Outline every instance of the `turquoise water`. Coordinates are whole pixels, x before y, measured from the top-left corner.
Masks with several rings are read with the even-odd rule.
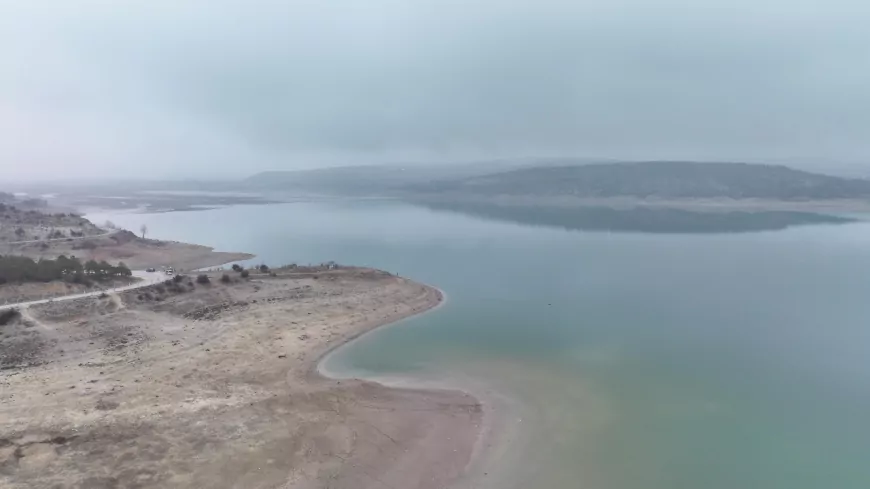
[[[519,400],[529,417],[522,421],[529,438],[522,454],[525,464],[503,468],[512,473],[498,487],[638,489],[795,489],[870,488],[870,224],[815,226],[752,234],[674,235],[590,233],[515,224],[385,202],[349,202],[240,207],[185,213],[92,215],[98,223],[108,218],[132,230],[147,222],[151,236],[208,244],[226,251],[250,251],[269,264],[335,261],[377,267],[441,287],[450,300],[433,312],[365,336],[337,353],[331,364],[372,375],[469,376]]]

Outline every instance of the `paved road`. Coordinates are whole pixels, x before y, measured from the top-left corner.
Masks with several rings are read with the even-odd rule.
[[[72,300],[89,297],[97,296],[105,292],[118,292],[140,288],[165,281],[171,277],[160,271],[153,272],[139,271],[133,271],[133,276],[142,280],[129,285],[113,288],[99,289],[91,292],[54,297],[54,298],[0,305],[0,310],[12,308],[23,308],[34,305]]]

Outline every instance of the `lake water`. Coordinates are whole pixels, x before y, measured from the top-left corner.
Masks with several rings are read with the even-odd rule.
[[[870,482],[870,224],[809,226],[774,232],[698,235],[583,232],[516,224],[386,202],[340,202],[235,207],[199,212],[93,215],[97,223],[107,219],[134,230],[146,222],[152,237],[208,244],[222,250],[253,252],[266,264],[337,262],[379,267],[444,289],[449,301],[435,311],[362,337],[330,357],[328,367],[373,376],[466,377],[517,400],[520,408],[507,423],[518,431],[500,471],[487,465],[487,478],[478,487],[625,489],[867,489]]]

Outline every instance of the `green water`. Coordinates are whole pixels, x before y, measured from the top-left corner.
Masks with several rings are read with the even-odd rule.
[[[469,377],[517,400],[527,417],[509,420],[524,432],[524,443],[514,443],[504,465],[471,487],[646,489],[867,489],[870,479],[870,223],[804,227],[781,231],[743,234],[679,235],[589,233],[508,223],[390,203],[342,203],[306,203],[151,215],[131,214],[92,216],[100,222],[107,218],[135,230],[146,222],[152,236],[209,244],[224,250],[250,251],[269,264],[335,261],[378,267],[435,285],[447,292],[448,303],[433,312],[363,337],[329,358],[330,367],[373,376]]]

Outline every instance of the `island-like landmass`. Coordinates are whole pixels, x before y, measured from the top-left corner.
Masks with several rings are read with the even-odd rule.
[[[337,168],[292,172],[271,172],[255,175],[239,183],[249,191],[304,193],[352,197],[360,196],[395,199],[441,211],[459,212],[479,217],[586,231],[626,231],[656,233],[717,233],[777,230],[799,225],[848,223],[857,220],[853,214],[870,212],[870,181],[809,172],[778,165],[721,162],[661,161],[630,162],[559,159],[530,159],[514,161],[444,165],[391,165]]]
[[[551,196],[566,196],[578,198],[629,198],[667,200],[700,199],[766,200],[795,201],[844,199],[870,199],[870,181],[826,175],[798,170],[779,165],[715,162],[649,161],[565,166],[539,166],[458,179],[454,179],[415,185],[413,189],[420,192],[437,193],[468,193],[478,195]]]

